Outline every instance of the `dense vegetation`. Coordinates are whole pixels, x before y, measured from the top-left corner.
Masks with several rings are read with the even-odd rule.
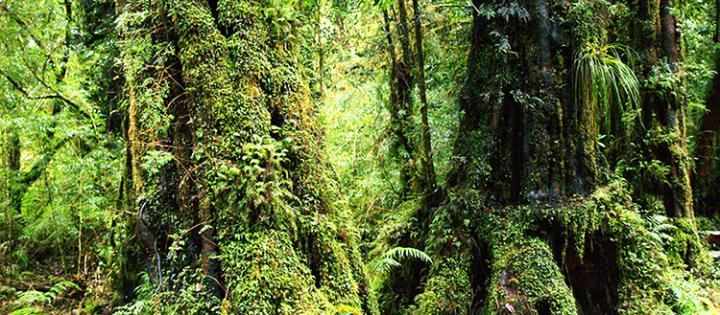
[[[0,313],[27,314],[720,314],[720,71],[720,1],[623,0],[0,0]]]

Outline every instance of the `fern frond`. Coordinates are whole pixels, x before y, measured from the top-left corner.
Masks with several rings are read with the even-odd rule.
[[[424,252],[420,250],[414,248],[404,247],[395,247],[387,252],[388,257],[393,257],[401,260],[408,258],[416,259],[427,263],[432,265],[432,258]]]
[[[60,281],[51,287],[48,292],[45,293],[46,297],[52,301],[66,292],[72,289],[80,291],[82,289],[75,283],[71,281]]]
[[[35,304],[50,304],[52,301],[52,299],[42,292],[34,290],[28,290],[18,294],[17,300],[15,300],[14,304],[22,306],[29,306]]]
[[[71,281],[60,281],[54,285],[46,292],[42,292],[35,290],[28,290],[17,294],[18,298],[14,300],[11,304],[16,310],[11,313],[16,315],[23,314],[32,314],[43,313],[40,309],[34,306],[51,305],[56,299],[71,290],[81,290],[81,288],[75,283]]]
[[[414,259],[419,260],[428,264],[432,264],[433,262],[431,257],[423,251],[414,248],[404,247],[396,247],[385,252],[375,265],[374,271],[380,273],[386,273],[397,267],[401,266],[400,261],[406,259]]]

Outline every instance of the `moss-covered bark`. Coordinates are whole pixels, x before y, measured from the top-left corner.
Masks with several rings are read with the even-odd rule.
[[[12,217],[21,211],[22,197],[19,193],[19,189],[21,152],[21,144],[19,134],[14,130],[8,130],[7,134],[4,138],[3,150],[4,152],[3,160],[6,174],[6,186],[9,203],[7,208],[9,216],[8,218],[8,222],[13,222]]]
[[[646,125],[676,136],[651,152],[669,151],[667,156],[648,155],[668,164],[670,180],[666,186],[643,186],[644,182],[626,182],[610,172],[617,160],[606,160],[599,144],[601,108],[592,102],[584,101],[576,83],[576,52],[586,45],[617,38],[613,33],[638,19],[625,19],[635,7],[619,2],[579,2],[572,4],[561,1],[539,0],[513,2],[476,0],[467,79],[459,103],[463,114],[455,149],[457,163],[448,178],[448,196],[445,203],[433,210],[426,251],[435,258],[422,291],[405,310],[415,314],[481,313],[598,314],[643,313],[653,309],[670,309],[677,306],[663,294],[675,286],[694,283],[690,274],[704,272],[702,267],[685,265],[689,260],[704,264],[690,209],[687,162],[684,158],[684,119],[679,98],[653,98],[648,95],[668,95],[653,87],[647,88],[642,106],[659,118],[646,120]],[[644,215],[632,198],[656,190],[666,197],[662,210],[675,219],[660,223]],[[666,31],[657,33],[659,42],[670,44],[652,48],[670,58],[675,39],[670,30],[673,19],[664,13],[661,19]],[[679,233],[658,241],[654,235],[664,235],[665,222]],[[678,274],[689,276],[683,280],[670,280]],[[672,5],[664,1],[665,11]]]
[[[302,56],[296,46],[296,26],[305,18],[293,7],[282,3],[259,1],[197,1],[187,0],[160,4],[130,3],[123,15],[125,43],[123,49],[130,119],[128,131],[137,209],[139,213],[138,236],[148,257],[147,268],[158,287],[181,291],[194,288],[190,296],[208,301],[207,310],[236,314],[313,313],[347,310],[374,312],[356,242],[357,232],[346,214],[332,206],[332,191],[321,154],[322,138],[314,117],[315,110],[301,66]]]
[[[634,187],[638,201],[649,207],[655,207],[658,201],[668,216],[694,218],[690,180],[691,160],[686,148],[685,105],[681,94],[682,79],[680,74],[681,60],[676,22],[674,0],[638,0],[628,2],[628,7],[632,13],[633,38],[629,40],[640,56],[637,74],[642,83],[642,119],[644,127],[636,138],[636,142],[641,143],[632,154],[639,154],[645,156],[652,156],[654,160],[659,162],[663,171],[659,173],[646,170],[629,174],[628,177],[646,182]],[[650,178],[643,180],[649,176],[643,172],[651,173]]]
[[[718,151],[718,130],[720,130],[720,73],[716,72],[712,79],[709,92],[706,99],[706,111],[703,115],[700,121],[696,136],[697,138],[694,155],[696,159],[696,167],[692,179],[692,184],[694,195],[694,207],[697,212],[711,216],[717,213],[720,202],[720,197],[717,188],[720,183],[720,163],[718,163],[718,156],[720,156],[720,151]],[[720,2],[716,1],[715,3],[716,11],[714,44],[720,43]],[[715,55],[715,64],[716,70],[720,65],[720,54]]]

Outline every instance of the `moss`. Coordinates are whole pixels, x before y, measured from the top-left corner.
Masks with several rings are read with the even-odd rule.
[[[128,26],[123,29],[127,39],[123,52],[133,114],[138,120],[131,133],[136,143],[153,144],[133,151],[133,161],[146,161],[140,167],[168,167],[181,157],[161,148],[167,147],[167,126],[175,119],[169,110],[181,103],[190,107],[188,126],[190,142],[180,144],[192,152],[192,158],[184,158],[177,181],[190,181],[195,212],[178,213],[173,202],[164,202],[163,196],[174,196],[177,183],[166,185],[160,169],[138,170],[137,189],[149,203],[153,214],[147,220],[153,224],[162,222],[172,244],[161,260],[170,261],[173,267],[167,277],[173,288],[200,288],[184,301],[196,301],[205,311],[248,314],[357,312],[376,313],[376,307],[368,290],[356,239],[359,235],[352,224],[348,209],[332,206],[332,182],[324,175],[327,169],[321,154],[321,131],[314,120],[315,107],[303,75],[301,58],[291,38],[296,31],[291,21],[297,17],[294,6],[275,1],[218,1],[216,10],[201,1],[179,0],[156,4],[131,1],[120,20]],[[225,299],[222,303],[203,296],[208,293],[201,278],[214,276],[206,270],[208,261],[218,259],[223,273],[216,280],[224,290]],[[218,247],[219,256],[198,257],[197,243]],[[160,304],[176,308],[184,303],[176,298]],[[171,89],[172,81],[183,86],[181,92]],[[218,239],[206,240],[205,235],[214,235]]]
[[[326,312],[332,309],[332,305],[324,295],[316,289],[311,272],[302,261],[289,241],[290,237],[282,232],[258,232],[251,234],[245,234],[238,240],[220,245],[224,249],[221,259],[225,273],[225,280],[228,292],[226,299],[230,303],[224,303],[223,313],[232,314],[309,314]]]
[[[577,196],[554,206],[540,204],[516,206],[482,210],[478,222],[471,222],[480,240],[490,247],[491,253],[484,258],[490,261],[492,272],[487,288],[488,292],[483,313],[509,312],[511,308],[519,313],[546,312],[557,314],[573,314],[577,312],[573,289],[565,283],[575,283],[583,287],[582,278],[569,279],[571,270],[587,268],[581,265],[566,270],[566,253],[576,253],[580,259],[573,258],[573,264],[582,263],[584,255],[598,250],[595,246],[611,246],[618,250],[605,250],[600,253],[617,255],[606,257],[607,263],[617,267],[619,285],[616,292],[610,292],[610,298],[618,303],[609,305],[624,314],[663,312],[691,313],[709,309],[704,300],[711,301],[717,294],[712,284],[699,279],[710,278],[711,262],[691,219],[670,219],[641,210],[631,199],[628,184],[621,180],[614,180],[586,197]],[[450,301],[469,301],[462,298],[468,292],[467,275],[473,271],[458,267],[468,263],[452,260],[452,267],[443,263],[433,266],[423,291],[410,309],[419,314],[433,314],[437,312],[430,305],[454,305]],[[463,198],[473,194],[454,195],[456,206],[461,206]],[[459,243],[458,252],[467,252],[466,244]],[[453,239],[452,234],[443,237],[441,243]],[[547,233],[558,233],[555,238]],[[567,251],[567,246],[572,246],[572,251]],[[547,241],[537,237],[548,237]],[[440,231],[447,229],[435,227]]]
[[[463,266],[469,266],[469,262],[453,257],[449,257],[440,262],[436,262],[432,267],[429,275],[424,287],[424,291],[415,298],[415,304],[406,312],[409,314],[461,314],[465,312],[469,309],[472,299],[471,295],[473,291],[470,282],[468,270]]]
[[[494,246],[492,250],[493,258],[492,266],[493,274],[491,279],[489,293],[486,304],[486,313],[498,313],[509,312],[530,313],[537,312],[551,314],[576,314],[575,301],[571,291],[566,284],[563,276],[555,262],[551,251],[547,244],[537,239],[531,239],[520,241],[509,244],[499,244]]]

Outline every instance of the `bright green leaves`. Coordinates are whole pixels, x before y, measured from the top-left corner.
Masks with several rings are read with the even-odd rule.
[[[270,137],[262,137],[254,135],[251,142],[242,145],[239,158],[235,161],[216,159],[211,159],[207,162],[210,167],[203,177],[205,184],[213,196],[212,201],[217,209],[222,210],[219,214],[233,222],[222,231],[232,234],[237,226],[256,227],[270,227],[294,230],[296,212],[291,205],[291,201],[295,198],[291,191],[292,183],[284,166],[287,162],[287,150],[283,142],[278,142]]]
[[[633,52],[626,46],[615,44],[603,44],[587,43],[575,54],[575,75],[577,79],[575,83],[575,93],[577,102],[590,109],[595,113],[597,120],[606,132],[610,132],[613,123],[620,123],[612,121],[612,112],[616,112],[621,118],[627,110],[634,110],[640,108],[641,101],[640,94],[640,84],[632,69],[624,63],[622,57],[633,58]]]
[[[401,247],[394,247],[383,254],[375,264],[374,268],[374,272],[383,273],[388,273],[393,269],[401,266],[401,261],[405,259],[415,259],[426,263],[430,265],[433,263],[432,258],[424,252],[415,248]]]
[[[165,166],[171,161],[173,160],[173,155],[167,151],[149,150],[143,157],[143,169],[147,172],[149,176],[155,175],[162,171]]]

